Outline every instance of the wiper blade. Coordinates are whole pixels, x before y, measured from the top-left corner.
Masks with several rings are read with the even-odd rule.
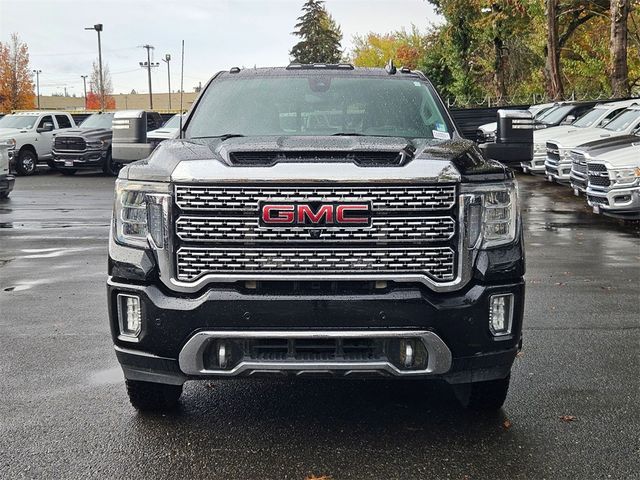
[[[211,136],[192,137],[192,138],[197,139],[201,139],[212,138],[219,139],[222,141],[224,141],[231,138],[244,137],[246,136],[244,134],[234,133],[228,133],[226,134]]]

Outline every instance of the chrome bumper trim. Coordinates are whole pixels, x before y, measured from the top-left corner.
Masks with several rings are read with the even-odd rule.
[[[206,331],[198,332],[188,340],[180,352],[178,360],[180,368],[186,375],[231,377],[241,375],[250,375],[258,373],[278,373],[295,372],[298,376],[310,373],[339,373],[346,376],[362,373],[373,373],[396,376],[421,376],[443,374],[450,370],[452,362],[452,353],[441,338],[433,332],[427,331],[396,330],[382,331],[361,331]],[[420,370],[402,370],[387,361],[242,361],[230,370],[209,370],[204,367],[204,353],[209,343],[218,339],[259,339],[262,338],[313,339],[348,338],[407,338],[420,339],[428,353],[427,368]]]

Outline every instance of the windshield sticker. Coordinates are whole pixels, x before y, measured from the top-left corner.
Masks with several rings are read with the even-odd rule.
[[[442,132],[447,132],[445,124],[440,122],[436,122],[435,125],[437,131]]]
[[[438,139],[442,139],[447,140],[451,138],[449,133],[436,130],[432,130],[432,132],[433,138]]]

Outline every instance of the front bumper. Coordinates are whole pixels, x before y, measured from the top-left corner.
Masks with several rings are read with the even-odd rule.
[[[545,163],[545,172],[548,180],[560,183],[566,184],[570,184],[570,178],[572,166],[572,162],[551,162],[547,160]]]
[[[61,152],[53,151],[52,159],[56,167],[61,168],[71,168],[75,169],[90,168],[98,168],[102,166],[107,155],[107,151],[101,150],[84,150],[86,151],[74,152]]]
[[[0,176],[0,193],[8,195],[13,189],[15,184],[15,179],[16,178],[11,175],[3,175],[5,176]]]
[[[545,174],[545,168],[546,152],[543,153],[534,153],[533,157],[530,161],[522,162],[521,165],[524,171],[531,173],[538,173]]]
[[[640,187],[622,188],[614,188],[607,190],[597,189],[590,186],[587,190],[587,200],[589,205],[593,208],[594,212],[617,217],[631,219],[640,219]]]
[[[512,283],[495,285],[471,285],[458,293],[436,294],[419,285],[393,285],[382,292],[328,294],[267,292],[249,292],[233,285],[207,290],[196,297],[177,297],[156,287],[118,281],[112,278],[108,283],[110,325],[118,357],[127,378],[165,383],[181,383],[192,378],[220,378],[261,374],[326,374],[332,376],[380,375],[442,378],[452,383],[463,383],[503,378],[507,375],[520,345],[524,299],[524,282],[520,280]],[[203,367],[201,357],[206,349],[206,342],[197,342],[199,338],[233,337],[239,332],[245,336],[255,338],[266,335],[290,338],[310,335],[372,338],[376,336],[403,336],[428,339],[428,353],[436,363],[437,367],[410,372],[398,372],[389,364],[333,364],[312,363],[288,365],[270,364],[245,364],[230,373]],[[137,295],[141,300],[142,322],[141,332],[137,343],[128,342],[120,336],[116,305],[118,293]],[[511,334],[503,337],[493,337],[488,324],[489,296],[511,292],[514,296],[513,318]]]

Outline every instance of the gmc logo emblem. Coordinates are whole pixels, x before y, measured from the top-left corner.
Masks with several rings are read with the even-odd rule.
[[[338,226],[366,227],[371,225],[371,203],[326,203],[322,202],[300,203],[260,202],[260,225],[268,227],[308,227],[312,228]]]

